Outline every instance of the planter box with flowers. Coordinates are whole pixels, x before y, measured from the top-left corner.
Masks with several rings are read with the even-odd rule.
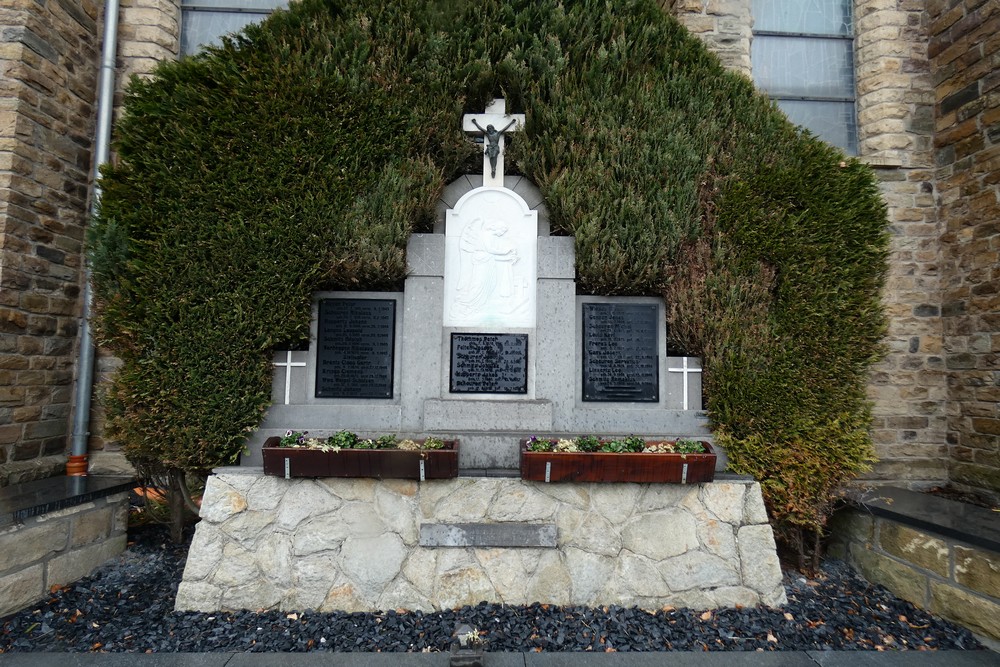
[[[574,439],[549,439],[533,437],[522,441],[520,455],[521,479],[545,482],[641,482],[700,483],[714,481],[716,456],[709,442],[691,440],[663,441],[648,441],[636,436],[602,441],[592,435]]]
[[[363,439],[348,431],[341,431],[325,439],[309,438],[305,432],[288,431],[285,436],[268,438],[263,445],[263,466],[265,474],[287,478],[298,477],[364,477],[427,480],[458,477],[458,440],[445,441],[430,437],[422,440],[398,439],[390,434],[374,439]]]

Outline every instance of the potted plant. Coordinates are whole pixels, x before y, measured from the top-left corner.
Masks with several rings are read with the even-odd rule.
[[[684,439],[674,441],[656,440],[649,441],[637,436],[612,439],[600,439],[594,436],[585,436],[573,439],[555,439],[532,437],[522,441],[520,456],[521,479],[545,482],[645,482],[700,483],[713,481],[717,457],[708,442]]]
[[[264,473],[287,478],[298,477],[365,477],[425,480],[457,477],[458,471],[458,440],[447,441],[432,437],[417,440],[399,439],[393,435],[384,435],[377,438],[362,438],[350,431],[342,430],[326,438],[309,437],[307,432],[289,430],[283,437],[271,437],[266,440],[263,447]]]

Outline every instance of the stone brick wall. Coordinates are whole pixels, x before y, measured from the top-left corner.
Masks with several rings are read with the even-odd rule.
[[[681,24],[704,41],[719,57],[726,68],[751,76],[750,46],[752,37],[752,21],[750,0],[660,0],[660,4],[667,11],[678,18]]]
[[[176,58],[180,48],[180,0],[121,0],[121,9],[118,52],[119,62],[119,90],[122,90],[132,74],[141,76],[149,74],[159,61]]]
[[[829,549],[830,555],[849,561],[870,581],[881,584],[898,596],[934,613],[963,625],[980,635],[1000,641],[1000,553],[975,547],[883,517],[875,517],[858,509],[845,509],[836,516],[830,525],[834,540]]]
[[[1000,502],[1000,202],[1000,70],[1000,3],[988,0],[932,0],[927,4],[930,21],[929,53],[934,74],[937,175],[943,230],[941,240],[945,259],[942,312],[949,401],[947,440],[951,457],[950,478],[955,485],[987,493]]]
[[[879,463],[867,478],[921,486],[943,483],[947,477],[945,437],[947,412],[947,394],[941,318],[941,257],[932,146],[934,94],[926,43],[926,19],[922,0],[857,0],[855,4],[855,62],[860,158],[875,167],[887,205],[891,236],[890,265],[884,296],[888,315],[887,356],[873,371],[869,394],[874,402],[873,436]]]
[[[86,214],[94,119],[94,102],[98,64],[98,0],[9,0],[0,14],[0,256],[0,484],[51,475],[64,466],[73,381],[81,273],[81,252]]]
[[[89,574],[102,564],[125,550],[128,515],[128,494],[119,493],[66,509],[29,518],[22,524],[5,525],[0,530],[0,553],[4,554],[0,567],[0,617],[13,613],[45,597],[51,586],[71,583]]]

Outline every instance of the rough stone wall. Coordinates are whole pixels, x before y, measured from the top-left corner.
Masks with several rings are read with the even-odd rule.
[[[504,604],[618,605],[659,608],[667,604],[702,609],[753,604],[780,605],[786,602],[778,559],[759,484],[742,478],[706,484],[544,484],[504,478],[462,478],[424,482],[359,478],[287,479],[264,476],[259,469],[221,468],[208,479],[200,517],[176,600],[178,610],[261,609],[371,610],[376,609],[450,609],[484,600]],[[421,526],[461,523],[555,529],[556,547],[509,547],[431,546],[421,539]]]
[[[64,466],[70,412],[81,277],[81,251],[85,225],[94,120],[97,68],[99,3],[95,0],[8,0],[0,12],[0,255],[0,486],[21,480],[49,476]]]
[[[696,35],[706,43],[719,57],[726,68],[751,76],[750,46],[752,35],[752,21],[750,0],[660,0],[660,4],[668,12],[676,17],[691,33]]]
[[[945,437],[947,409],[940,294],[942,261],[933,164],[933,94],[926,40],[926,19],[922,0],[857,0],[855,7],[855,60],[860,158],[875,167],[888,208],[891,235],[890,264],[884,295],[889,321],[886,358],[873,370],[869,393],[874,402],[873,436],[879,462],[867,478],[921,486],[943,483],[947,477]]]
[[[943,307],[944,344],[950,402],[946,435],[951,457],[950,480],[958,486],[984,492],[1000,502],[1000,202],[1000,4],[993,0],[933,0],[927,4],[930,21],[930,52],[936,97],[935,109],[937,170],[943,228],[942,244],[945,255]]]

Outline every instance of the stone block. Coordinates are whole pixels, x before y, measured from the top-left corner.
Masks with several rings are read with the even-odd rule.
[[[658,513],[639,516],[627,524],[622,532],[623,547],[633,553],[645,556],[655,561],[660,561],[698,548],[697,523],[694,517],[688,512],[678,509],[669,509]]]
[[[425,523],[420,525],[420,547],[535,547],[554,548],[557,543],[557,528],[555,524],[497,523],[472,523],[438,524]]]
[[[44,577],[44,567],[39,564],[0,578],[0,618],[16,612],[42,598],[46,592]]]
[[[849,551],[851,561],[866,579],[872,582],[878,582],[896,595],[920,607],[927,607],[928,603],[927,595],[928,577],[915,568],[900,562],[888,556],[852,544]]]
[[[737,537],[743,586],[767,593],[780,589],[777,594],[771,595],[770,599],[762,599],[768,605],[782,604],[786,602],[785,593],[781,585],[782,577],[771,526],[765,525],[744,526],[738,529]]]
[[[871,545],[874,534],[874,520],[871,514],[850,508],[846,508],[837,512],[830,521],[829,529],[835,540],[859,542],[866,545]]]
[[[544,400],[519,400],[515,401],[485,400],[476,401],[431,399],[424,402],[424,427],[429,431],[527,431],[544,432],[552,429],[552,403]]]
[[[105,506],[97,509],[81,513],[73,517],[71,522],[72,528],[70,546],[75,547],[91,543],[107,537],[110,533],[114,516],[114,507]]]
[[[65,520],[46,523],[29,524],[23,527],[13,527],[0,535],[0,551],[3,555],[0,571],[18,568],[48,557],[52,554],[64,550],[68,544],[69,522]]]
[[[878,520],[878,536],[879,544],[884,551],[900,559],[945,577],[949,576],[949,548],[944,540],[891,521]]]
[[[1000,599],[1000,555],[995,552],[954,545],[954,552],[955,565],[954,576],[955,581],[962,585],[986,596]]]
[[[1000,640],[1000,604],[946,583],[931,580],[930,585],[930,610],[939,615],[959,623],[978,633]]]
[[[96,543],[82,547],[58,556],[49,561],[46,568],[46,586],[71,583],[87,575],[110,559],[124,552],[127,545],[127,537],[123,534],[102,542]]]

